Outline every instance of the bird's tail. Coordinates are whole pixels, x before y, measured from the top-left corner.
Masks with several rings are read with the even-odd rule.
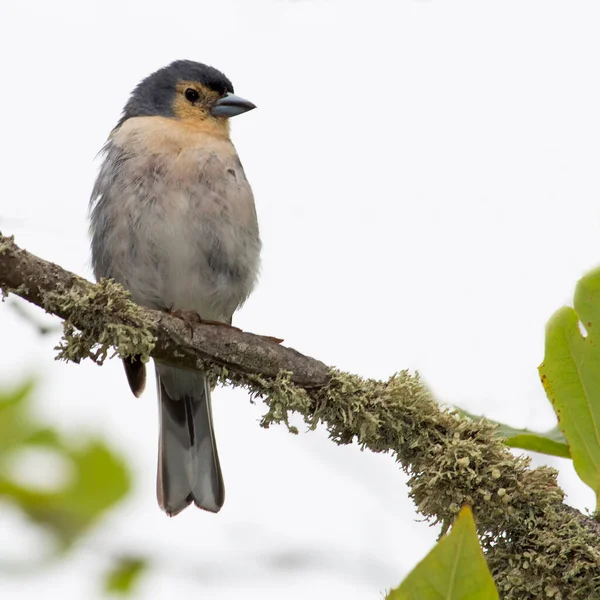
[[[157,363],[156,368],[158,389],[160,425],[157,489],[158,504],[170,516],[175,516],[193,502],[200,508],[217,513],[224,503],[224,486],[213,429],[210,390],[206,375],[202,372],[182,369]]]

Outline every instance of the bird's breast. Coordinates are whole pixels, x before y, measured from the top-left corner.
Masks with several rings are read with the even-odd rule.
[[[258,275],[260,244],[253,196],[234,148],[228,139],[182,125],[174,120],[157,117],[143,117],[128,120],[112,135],[106,159],[98,179],[95,204],[92,215],[92,231],[104,229],[105,260],[93,261],[97,271],[108,270],[114,274],[99,272],[97,276],[112,276],[131,290],[135,300],[146,305],[197,311],[206,319],[227,320],[250,293]]]

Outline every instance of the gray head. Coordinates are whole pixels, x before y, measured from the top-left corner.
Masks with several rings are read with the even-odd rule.
[[[227,77],[215,68],[189,60],[178,60],[148,76],[136,86],[124,108],[119,124],[132,117],[151,116],[160,116],[170,118],[199,120],[228,118],[256,108],[254,104],[233,94],[233,85]]]

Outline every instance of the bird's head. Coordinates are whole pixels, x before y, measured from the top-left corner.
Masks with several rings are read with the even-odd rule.
[[[234,94],[232,82],[222,73],[213,67],[187,60],[179,60],[153,73],[140,82],[133,91],[124,109],[119,125],[131,117],[159,116],[187,121],[191,124],[200,124],[211,125],[227,130],[229,118],[256,108],[254,104]]]

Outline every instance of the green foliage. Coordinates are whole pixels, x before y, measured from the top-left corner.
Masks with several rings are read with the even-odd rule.
[[[504,424],[499,424],[498,434],[505,438],[506,445],[510,447],[519,448],[564,458],[571,458],[569,447],[563,434],[559,427],[557,426],[550,430],[542,433],[534,432],[527,429],[517,429]]]
[[[89,438],[77,443],[60,435],[56,430],[41,425],[30,412],[29,402],[33,386],[31,381],[9,393],[0,393],[0,496],[18,505],[30,519],[51,532],[59,543],[59,548],[66,549],[74,542],[107,510],[125,496],[130,486],[130,476],[123,462],[102,440]],[[71,466],[71,477],[56,489],[47,491],[19,483],[10,474],[11,463],[22,451],[31,448],[44,448],[55,452]]]
[[[563,307],[555,313],[547,324],[544,362],[538,368],[544,387],[558,417],[560,427],[568,442],[576,471],[582,480],[595,491],[597,499],[597,507],[600,506],[600,348],[598,344],[600,324],[600,269],[596,269],[582,278],[575,287],[574,308]],[[580,321],[587,332],[585,337],[580,330]]]
[[[110,594],[125,596],[131,594],[140,577],[148,567],[147,561],[139,557],[123,556],[118,559],[110,570],[106,575],[105,584],[105,591]]]
[[[498,600],[499,596],[479,543],[470,507],[466,506],[461,509],[458,517],[449,534],[443,537],[425,558],[419,563],[398,588],[394,590],[387,596],[387,600]]]
[[[496,433],[498,437],[502,438],[505,444],[510,447],[518,448],[542,453],[565,458],[571,458],[569,447],[563,434],[558,426],[546,432],[542,433],[535,432],[527,429],[520,429],[488,419],[488,422],[497,425]],[[480,420],[481,417],[460,409],[456,409],[460,415],[469,417],[474,420]]]

